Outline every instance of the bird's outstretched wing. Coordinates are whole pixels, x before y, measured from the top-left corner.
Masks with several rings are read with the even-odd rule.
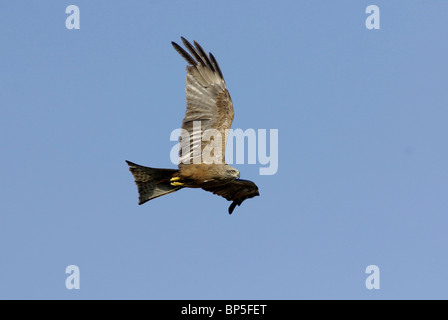
[[[223,197],[229,201],[233,201],[229,208],[229,213],[231,215],[236,205],[240,206],[244,200],[255,197],[255,196],[259,196],[258,186],[252,181],[237,179],[230,183],[218,186],[206,188],[203,188],[203,190],[211,192],[215,194]]]
[[[225,83],[221,70],[216,60],[212,54],[207,55],[201,46],[194,40],[194,46],[182,37],[182,41],[188,52],[172,41],[173,46],[176,50],[188,63],[186,81],[186,94],[187,110],[181,127],[189,132],[189,139],[180,139],[179,167],[185,164],[195,164],[206,163],[211,159],[216,163],[225,163],[225,148],[228,132],[232,124],[234,116],[233,104]],[[207,129],[211,135],[209,141],[202,141],[203,134]],[[203,156],[210,156],[206,162]],[[214,147],[219,145],[219,149]]]

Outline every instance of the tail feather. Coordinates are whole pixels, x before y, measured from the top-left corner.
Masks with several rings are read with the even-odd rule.
[[[182,188],[178,186],[173,186],[170,184],[170,180],[174,174],[178,172],[178,170],[172,169],[163,169],[151,168],[138,165],[129,161],[126,161],[129,166],[129,170],[133,175],[138,188],[139,196],[139,206],[150,200],[176,191]]]

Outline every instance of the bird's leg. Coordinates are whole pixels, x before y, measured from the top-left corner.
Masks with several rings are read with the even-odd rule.
[[[181,182],[178,182],[182,179],[179,177],[174,177],[170,179],[170,182],[172,186],[181,186],[185,184]]]

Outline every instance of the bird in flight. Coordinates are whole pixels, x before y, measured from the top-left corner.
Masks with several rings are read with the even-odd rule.
[[[258,187],[251,181],[240,179],[240,172],[234,168],[225,163],[225,147],[229,130],[234,118],[233,104],[220,68],[212,53],[207,54],[195,40],[193,45],[182,37],[182,41],[188,52],[176,43],[172,42],[173,48],[188,62],[186,81],[186,112],[182,124],[182,131],[189,134],[186,137],[182,135],[179,142],[180,149],[178,169],[162,169],[146,167],[127,161],[130,171],[133,175],[138,189],[140,205],[150,200],[179,190],[183,188],[200,188],[223,197],[232,203],[228,210],[229,214],[245,200],[259,195]],[[210,130],[213,134],[207,139],[203,138],[204,134]]]

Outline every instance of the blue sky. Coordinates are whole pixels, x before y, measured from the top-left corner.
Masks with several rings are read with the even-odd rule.
[[[448,2],[440,1],[157,1],[6,1],[0,3],[0,299],[433,299],[447,299],[448,239],[448,169],[447,26]],[[259,164],[233,165],[241,171],[241,177],[256,182],[262,196],[247,201],[229,217],[227,200],[199,190],[183,190],[138,207],[136,188],[124,160],[154,167],[172,168],[170,132],[180,126],[185,110],[185,63],[171,47],[170,41],[180,41],[180,36],[197,41],[218,59],[233,100],[236,114],[232,128],[279,129],[279,166],[276,176],[259,176]],[[80,30],[65,29],[66,7],[72,3],[80,7]],[[65,268],[71,264],[80,267],[81,290],[67,290]],[[380,30],[367,30],[365,8],[373,3],[380,8]],[[366,268],[370,264],[380,267],[380,290],[366,290]]]

